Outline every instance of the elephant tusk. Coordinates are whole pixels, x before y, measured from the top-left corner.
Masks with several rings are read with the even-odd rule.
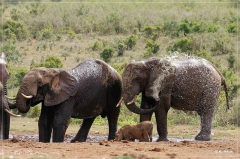
[[[123,98],[122,96],[120,100],[116,106],[117,107],[119,107],[121,104],[123,100]]]
[[[10,100],[16,100],[16,97],[9,97],[5,95],[6,98]]]
[[[31,95],[29,96],[22,94],[24,93],[21,93],[23,97],[25,97],[26,99],[30,99],[34,96]]]
[[[138,95],[135,95],[133,99],[131,100],[133,101],[128,102],[127,105],[129,105],[135,102],[136,99]]]
[[[7,109],[4,109],[6,113],[7,112],[10,116],[11,115],[15,117],[20,117],[22,115],[18,115],[14,114]]]

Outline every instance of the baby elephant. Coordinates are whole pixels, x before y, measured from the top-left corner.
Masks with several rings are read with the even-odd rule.
[[[137,139],[141,141],[150,142],[148,141],[152,142],[152,135],[153,125],[151,121],[144,121],[140,123],[135,125],[126,125],[119,129],[115,136],[115,140],[117,141],[126,140],[131,141],[135,141],[135,139]]]

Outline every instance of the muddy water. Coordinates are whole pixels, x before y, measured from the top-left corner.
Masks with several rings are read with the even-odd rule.
[[[18,139],[19,140],[29,141],[33,141],[38,142],[39,139],[38,134],[13,134],[15,133],[9,135],[9,137],[10,139],[14,137]],[[107,136],[103,135],[88,135],[87,140],[87,142],[97,142],[103,140],[107,140]],[[175,142],[190,141],[196,141],[193,139],[172,138],[168,138],[170,142],[171,141]],[[64,142],[70,142],[71,140],[74,136],[74,134],[66,134],[65,137]],[[156,136],[153,137],[153,142],[155,142],[156,141],[158,137]]]

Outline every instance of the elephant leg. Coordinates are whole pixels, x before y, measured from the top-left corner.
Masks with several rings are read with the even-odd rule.
[[[53,124],[53,142],[62,142],[64,141],[64,137],[67,129],[70,122],[72,111],[73,113],[73,108],[74,102],[69,100],[66,101],[56,106],[55,111],[55,116]]]
[[[201,129],[199,133],[195,138],[195,140],[206,141],[212,140],[211,139],[211,131],[212,119],[214,110],[213,109],[209,109],[211,110],[208,110],[208,112],[202,112],[204,113],[200,114],[201,122]]]
[[[10,122],[10,115],[8,114],[4,111],[2,111],[0,115],[0,122],[1,126],[0,127],[0,131],[1,133],[0,138],[5,139],[9,139]]]
[[[52,127],[54,115],[54,110],[53,112],[52,107],[47,107],[42,104],[42,107],[40,116],[38,121],[39,137],[39,142],[50,142],[52,130]]]
[[[120,111],[119,107],[116,108],[115,106],[114,109],[110,110],[108,110],[107,116],[108,120],[109,132],[108,136],[108,140],[114,140],[115,138],[115,134],[117,130],[117,124],[118,118]]]
[[[85,142],[87,138],[87,136],[91,127],[93,122],[94,122],[95,118],[94,116],[94,118],[90,118],[84,119],[83,120],[81,127],[76,135],[71,141],[72,142],[77,142],[75,141],[81,142]]]
[[[159,106],[158,104],[158,108],[155,112],[156,119],[157,125],[157,130],[159,137],[157,140],[158,141],[168,141],[167,136],[168,131],[167,130],[167,115],[168,111],[170,108],[170,101],[171,97],[169,95],[168,97],[162,98],[160,104]]]

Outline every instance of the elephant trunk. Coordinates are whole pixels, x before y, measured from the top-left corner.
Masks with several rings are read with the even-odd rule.
[[[23,92],[23,88],[20,88],[17,94],[16,99],[16,106],[18,110],[22,113],[26,113],[28,112],[30,108],[30,104],[27,104],[27,100],[29,99],[27,99],[22,95],[23,94],[21,93],[25,94],[27,93],[22,93],[25,92],[24,90]]]
[[[135,101],[137,97],[137,95],[135,95],[135,96],[131,98],[130,96],[130,98],[125,95],[123,97],[125,104],[129,110],[137,114],[148,114],[153,112],[156,111],[157,106],[156,108],[156,106],[150,109],[142,109],[137,106],[136,107]]]

